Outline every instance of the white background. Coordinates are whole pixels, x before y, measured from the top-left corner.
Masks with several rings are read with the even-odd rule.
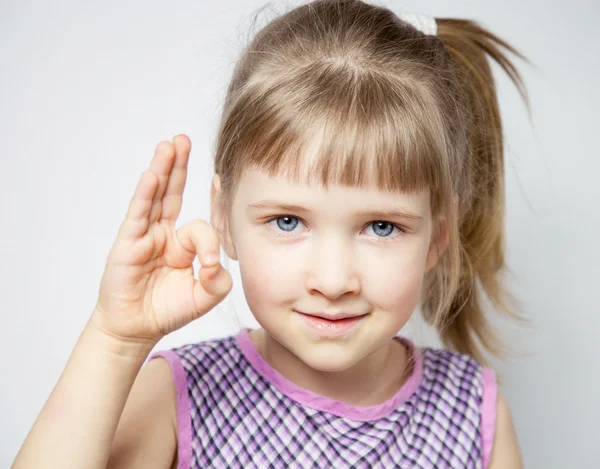
[[[263,4],[263,0],[178,1],[67,1],[53,2],[4,0],[0,5],[0,176],[1,204],[0,283],[2,395],[0,401],[0,466],[8,468],[55,384],[94,305],[104,264],[141,173],[147,168],[157,143],[184,132],[192,141],[188,180],[178,227],[195,217],[209,219],[209,195],[214,141],[224,93],[235,60],[246,41],[253,12]],[[538,68],[515,59],[526,80],[533,104],[533,125],[528,120],[525,107],[507,77],[495,66],[506,135],[507,239],[512,291],[520,298],[534,326],[526,330],[499,323],[509,341],[524,354],[518,360],[493,363],[505,381],[502,388],[510,403],[526,468],[600,468],[598,423],[600,419],[600,381],[596,339],[600,324],[599,213],[597,205],[600,200],[598,134],[600,50],[599,4],[593,0],[562,1],[518,0],[422,1],[384,2],[399,11],[419,11],[439,17],[474,18],[525,53]],[[161,340],[157,349],[236,333],[235,315],[248,327],[259,326],[248,311],[241,288],[237,262],[228,261],[235,285],[228,299],[204,317]],[[423,345],[437,343],[434,336],[416,321],[400,332]],[[286,10],[286,4],[275,2],[258,23]]]

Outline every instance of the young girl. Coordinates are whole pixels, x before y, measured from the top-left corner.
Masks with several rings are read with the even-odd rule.
[[[237,64],[228,92],[217,142],[210,223],[197,219],[175,230],[182,202],[191,143],[184,134],[159,144],[148,171],[143,173],[106,264],[95,308],[56,386],[16,458],[13,468],[371,468],[518,468],[522,465],[510,411],[482,352],[502,355],[501,344],[484,318],[481,295],[485,293],[497,308],[513,315],[498,275],[503,267],[503,133],[488,54],[502,66],[526,98],[520,75],[501,50],[520,53],[473,21],[406,15],[357,0],[320,0],[303,5],[274,20],[257,34]],[[220,263],[220,247],[239,264],[246,302],[262,328],[149,354],[161,338],[209,312],[229,293],[233,280]],[[449,350],[417,346],[398,334],[418,305]],[[198,255],[202,267],[196,280],[191,263]]]

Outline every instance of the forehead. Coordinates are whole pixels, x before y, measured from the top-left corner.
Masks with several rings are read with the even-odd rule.
[[[410,193],[382,190],[373,184],[363,187],[344,186],[340,184],[332,183],[326,189],[317,178],[309,179],[302,174],[298,181],[285,174],[276,174],[272,176],[265,170],[251,166],[243,172],[238,189],[237,202],[246,205],[254,204],[266,200],[274,200],[285,203],[302,205],[316,210],[333,208],[337,211],[353,211],[357,209],[401,209],[415,213],[421,216],[426,216],[429,211],[429,190],[425,189]]]
[[[260,153],[248,160],[239,176],[235,199],[242,200],[245,206],[268,199],[303,206],[311,210],[325,210],[329,216],[349,208],[348,212],[383,209],[392,210],[399,209],[426,217],[430,212],[430,189],[416,164],[406,164],[400,154],[395,154],[384,147],[372,147],[360,138],[352,144],[344,138],[336,140],[325,136],[324,126],[299,141],[297,146],[293,145],[275,152],[272,147],[269,155]],[[351,151],[339,146],[341,141],[348,143],[352,147]],[[422,161],[418,154],[413,154],[412,160]]]

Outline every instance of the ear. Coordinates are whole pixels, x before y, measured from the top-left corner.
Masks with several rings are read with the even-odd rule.
[[[435,266],[448,247],[449,243],[449,231],[448,222],[446,217],[442,217],[437,220],[438,225],[436,229],[433,230],[433,235],[430,244],[426,262],[425,272],[427,272]],[[458,196],[454,195],[454,205],[455,219],[457,219],[458,213]]]
[[[237,260],[237,253],[234,246],[230,230],[229,224],[226,223],[227,217],[222,201],[222,196],[220,176],[215,173],[211,185],[211,212],[210,223],[215,230],[219,238],[220,243],[228,257],[234,260]]]
[[[436,233],[434,228],[434,235],[431,240],[430,243],[426,261],[425,272],[427,272],[433,268],[437,263],[447,248],[448,244],[448,236],[447,221],[445,217],[438,220],[438,229]]]

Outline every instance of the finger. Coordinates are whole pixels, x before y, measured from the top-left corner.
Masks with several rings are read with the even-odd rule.
[[[212,225],[201,219],[197,219],[190,222],[179,229],[178,234],[185,249],[191,252],[196,252],[200,260],[201,266],[199,274],[199,279],[194,281],[194,294],[195,304],[199,312],[207,311],[211,309],[223,299],[232,288],[232,277],[222,266],[219,259],[220,245],[218,236]]]
[[[175,150],[175,160],[169,177],[164,195],[162,199],[162,210],[160,220],[166,220],[175,223],[182,207],[182,199],[187,177],[187,170],[191,146],[191,142],[186,135],[181,134],[173,137],[173,143]]]
[[[189,222],[176,230],[177,237],[181,245],[187,252],[198,256],[202,268],[217,265],[219,262],[220,246],[218,237],[213,227],[205,221],[201,219],[196,219]]]
[[[215,266],[201,269],[199,275],[199,280],[194,280],[194,297],[196,306],[199,312],[208,311],[216,306],[219,302],[223,300],[232,288],[232,277],[220,263]]]
[[[117,238],[124,240],[134,240],[144,235],[149,225],[149,217],[153,203],[154,195],[158,186],[158,179],[155,173],[151,171],[145,171],[141,176],[129,205],[125,219],[121,225]]]
[[[159,182],[157,191],[155,193],[149,218],[150,224],[155,222],[161,217],[162,206],[161,202],[170,176],[174,161],[175,151],[171,142],[165,141],[161,141],[157,146],[149,169],[157,174]]]

